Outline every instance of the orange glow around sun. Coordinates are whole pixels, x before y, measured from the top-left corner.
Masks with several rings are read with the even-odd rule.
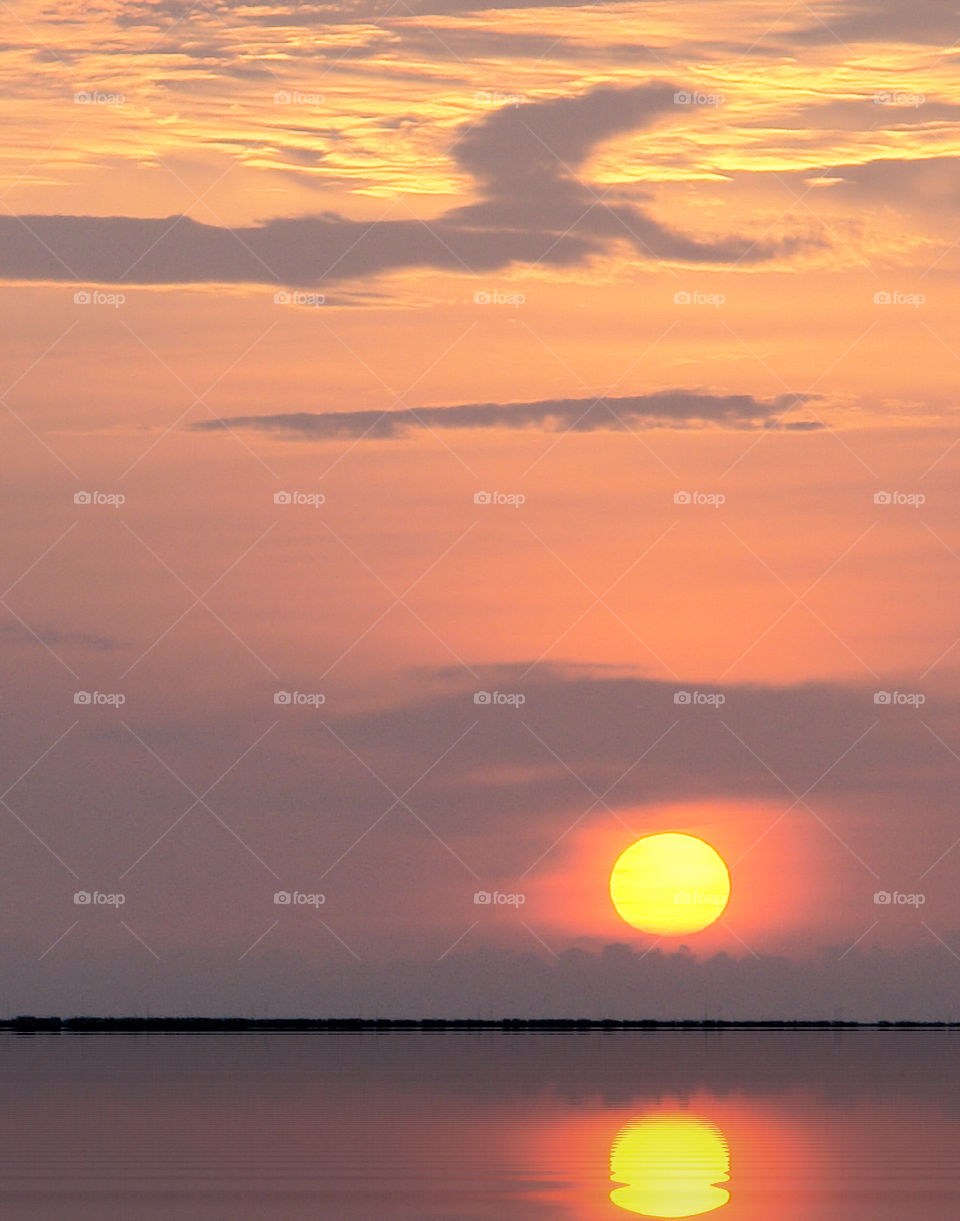
[[[535,920],[537,929],[549,937],[575,936],[585,948],[617,941],[645,949],[656,942],[666,954],[685,946],[696,955],[743,952],[745,943],[756,953],[802,953],[803,939],[813,928],[818,936],[828,936],[830,915],[852,899],[846,894],[844,850],[810,814],[801,810],[784,811],[788,802],[709,799],[622,808],[586,819],[515,888],[529,894],[524,918]],[[705,846],[704,857],[716,874],[701,875],[693,861],[686,882],[683,868],[666,855],[663,847],[675,837],[682,846]],[[648,871],[637,867],[646,852],[635,845],[661,846]],[[831,807],[823,806],[823,816],[833,818]]]

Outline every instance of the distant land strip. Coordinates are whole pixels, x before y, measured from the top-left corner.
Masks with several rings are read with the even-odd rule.
[[[0,1020],[0,1029],[18,1033],[67,1032],[172,1032],[341,1031],[562,1031],[768,1029],[960,1029],[960,1021],[887,1021],[865,1022],[838,1020],[759,1020],[551,1019],[504,1018],[500,1019],[453,1019],[435,1018],[413,1019],[308,1018],[107,1017],[76,1016],[71,1017],[24,1015]]]

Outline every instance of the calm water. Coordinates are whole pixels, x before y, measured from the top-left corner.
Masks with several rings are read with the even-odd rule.
[[[0,1036],[3,1096],[0,1162],[4,1218],[144,1219],[364,1219],[605,1219],[715,1214],[727,1221],[919,1221],[948,1221],[960,1214],[960,1035],[952,1032],[680,1032],[472,1033]]]

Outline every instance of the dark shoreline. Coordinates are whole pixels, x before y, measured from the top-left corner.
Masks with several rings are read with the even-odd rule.
[[[664,1021],[649,1019],[387,1019],[343,1019],[284,1018],[268,1019],[179,1017],[45,1017],[25,1015],[10,1019],[0,1019],[0,1029],[18,1033],[65,1032],[199,1032],[340,1031],[544,1031],[689,1030],[721,1030],[960,1029],[960,1022],[890,1021],[864,1022],[836,1020],[686,1020]]]

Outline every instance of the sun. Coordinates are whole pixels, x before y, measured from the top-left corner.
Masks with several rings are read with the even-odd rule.
[[[728,903],[730,892],[730,876],[725,862],[713,847],[697,837],[679,833],[661,833],[641,838],[625,850],[616,861],[609,882],[610,895],[616,911],[625,922],[644,932],[662,935],[681,935],[702,930],[718,919]]]

